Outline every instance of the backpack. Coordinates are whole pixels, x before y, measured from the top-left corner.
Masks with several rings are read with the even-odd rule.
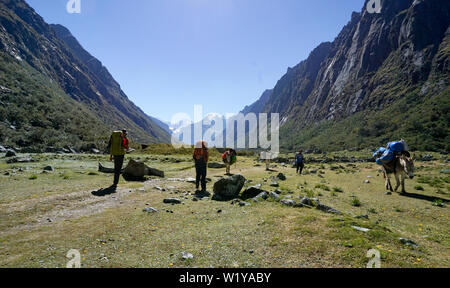
[[[376,160],[377,164],[381,165],[390,163],[392,161],[395,159],[395,155],[394,152],[388,149],[388,150],[385,151],[381,157]]]
[[[121,131],[114,131],[113,133],[112,131],[111,139],[110,154],[113,155],[118,156],[127,154],[126,153],[126,152],[122,145],[123,140]]]
[[[373,156],[375,158],[381,157],[385,152],[387,149],[383,147],[378,148],[374,153]]]
[[[303,163],[303,155],[301,154],[297,154],[296,157],[296,163],[299,164]]]

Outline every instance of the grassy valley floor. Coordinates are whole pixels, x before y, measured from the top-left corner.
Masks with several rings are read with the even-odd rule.
[[[385,194],[384,181],[375,163],[352,163],[308,164],[304,175],[300,176],[289,166],[277,164],[270,173],[252,157],[239,157],[237,165],[233,166],[232,173],[240,173],[252,182],[245,186],[262,184],[262,189],[271,192],[277,188],[270,187],[270,178],[284,172],[287,181],[280,181],[281,197],[299,201],[299,197],[319,198],[320,202],[341,211],[343,215],[328,214],[315,209],[287,207],[273,200],[258,202],[248,201],[251,205],[242,207],[236,204],[209,200],[193,201],[194,185],[183,180],[195,176],[190,155],[128,155],[127,158],[140,159],[148,165],[165,171],[166,179],[153,178],[145,182],[126,182],[122,179],[117,193],[100,197],[92,195],[92,191],[108,187],[113,175],[97,172],[98,162],[108,165],[107,156],[42,154],[32,156],[37,162],[18,164],[6,164],[6,158],[0,159],[0,267],[65,267],[69,259],[65,256],[70,249],[80,250],[82,267],[365,267],[369,259],[366,255],[369,249],[378,249],[381,253],[381,267],[450,267],[450,237],[449,212],[450,188],[449,163],[443,160],[416,163],[416,178],[406,181],[407,196]],[[226,169],[208,169],[208,176],[211,180],[207,189],[212,192],[212,184],[223,176]],[[176,197],[184,202],[179,205],[164,204],[163,199]],[[418,244],[417,248],[400,243],[399,237],[411,240]],[[193,253],[194,259],[182,260],[182,252]],[[155,207],[159,213],[142,212],[145,207]],[[355,230],[352,226],[369,228],[368,233]],[[51,165],[55,171],[43,173],[43,167]],[[365,214],[369,218],[355,218]]]

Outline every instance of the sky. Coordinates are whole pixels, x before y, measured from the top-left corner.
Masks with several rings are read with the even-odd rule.
[[[332,41],[349,21],[353,11],[361,11],[365,0],[151,0],[81,0],[81,14],[71,14],[66,11],[68,0],[26,0],[47,23],[61,24],[68,28],[86,50],[101,61],[110,72],[130,99],[147,114],[169,122],[175,113],[194,114],[194,104],[203,105],[203,113],[218,113],[224,115],[238,112],[258,99],[265,90],[273,88],[286,71],[308,57],[309,53],[322,42]]]

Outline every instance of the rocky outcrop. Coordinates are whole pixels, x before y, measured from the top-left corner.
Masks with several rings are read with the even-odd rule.
[[[218,201],[227,201],[238,198],[240,193],[245,183],[245,179],[243,175],[238,174],[233,175],[233,176],[221,179],[215,183],[213,188],[214,194],[212,199]]]

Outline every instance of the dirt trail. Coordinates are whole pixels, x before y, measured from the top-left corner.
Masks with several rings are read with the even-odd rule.
[[[35,229],[45,225],[51,225],[61,221],[98,214],[108,209],[134,202],[128,196],[137,191],[150,191],[157,186],[165,188],[170,187],[179,188],[183,190],[191,190],[194,188],[192,184],[185,181],[188,178],[168,178],[164,179],[151,179],[142,183],[144,188],[119,188],[115,193],[102,196],[97,196],[93,195],[92,191],[80,191],[67,194],[60,194],[25,200],[4,204],[0,204],[0,219],[3,223],[7,223],[10,225],[1,227],[0,236],[4,236],[25,230]],[[214,180],[218,177],[223,176],[222,169],[216,169],[211,172],[209,177]],[[191,184],[192,188],[187,188]],[[252,167],[250,170],[256,169]],[[182,175],[187,177],[189,175]]]

